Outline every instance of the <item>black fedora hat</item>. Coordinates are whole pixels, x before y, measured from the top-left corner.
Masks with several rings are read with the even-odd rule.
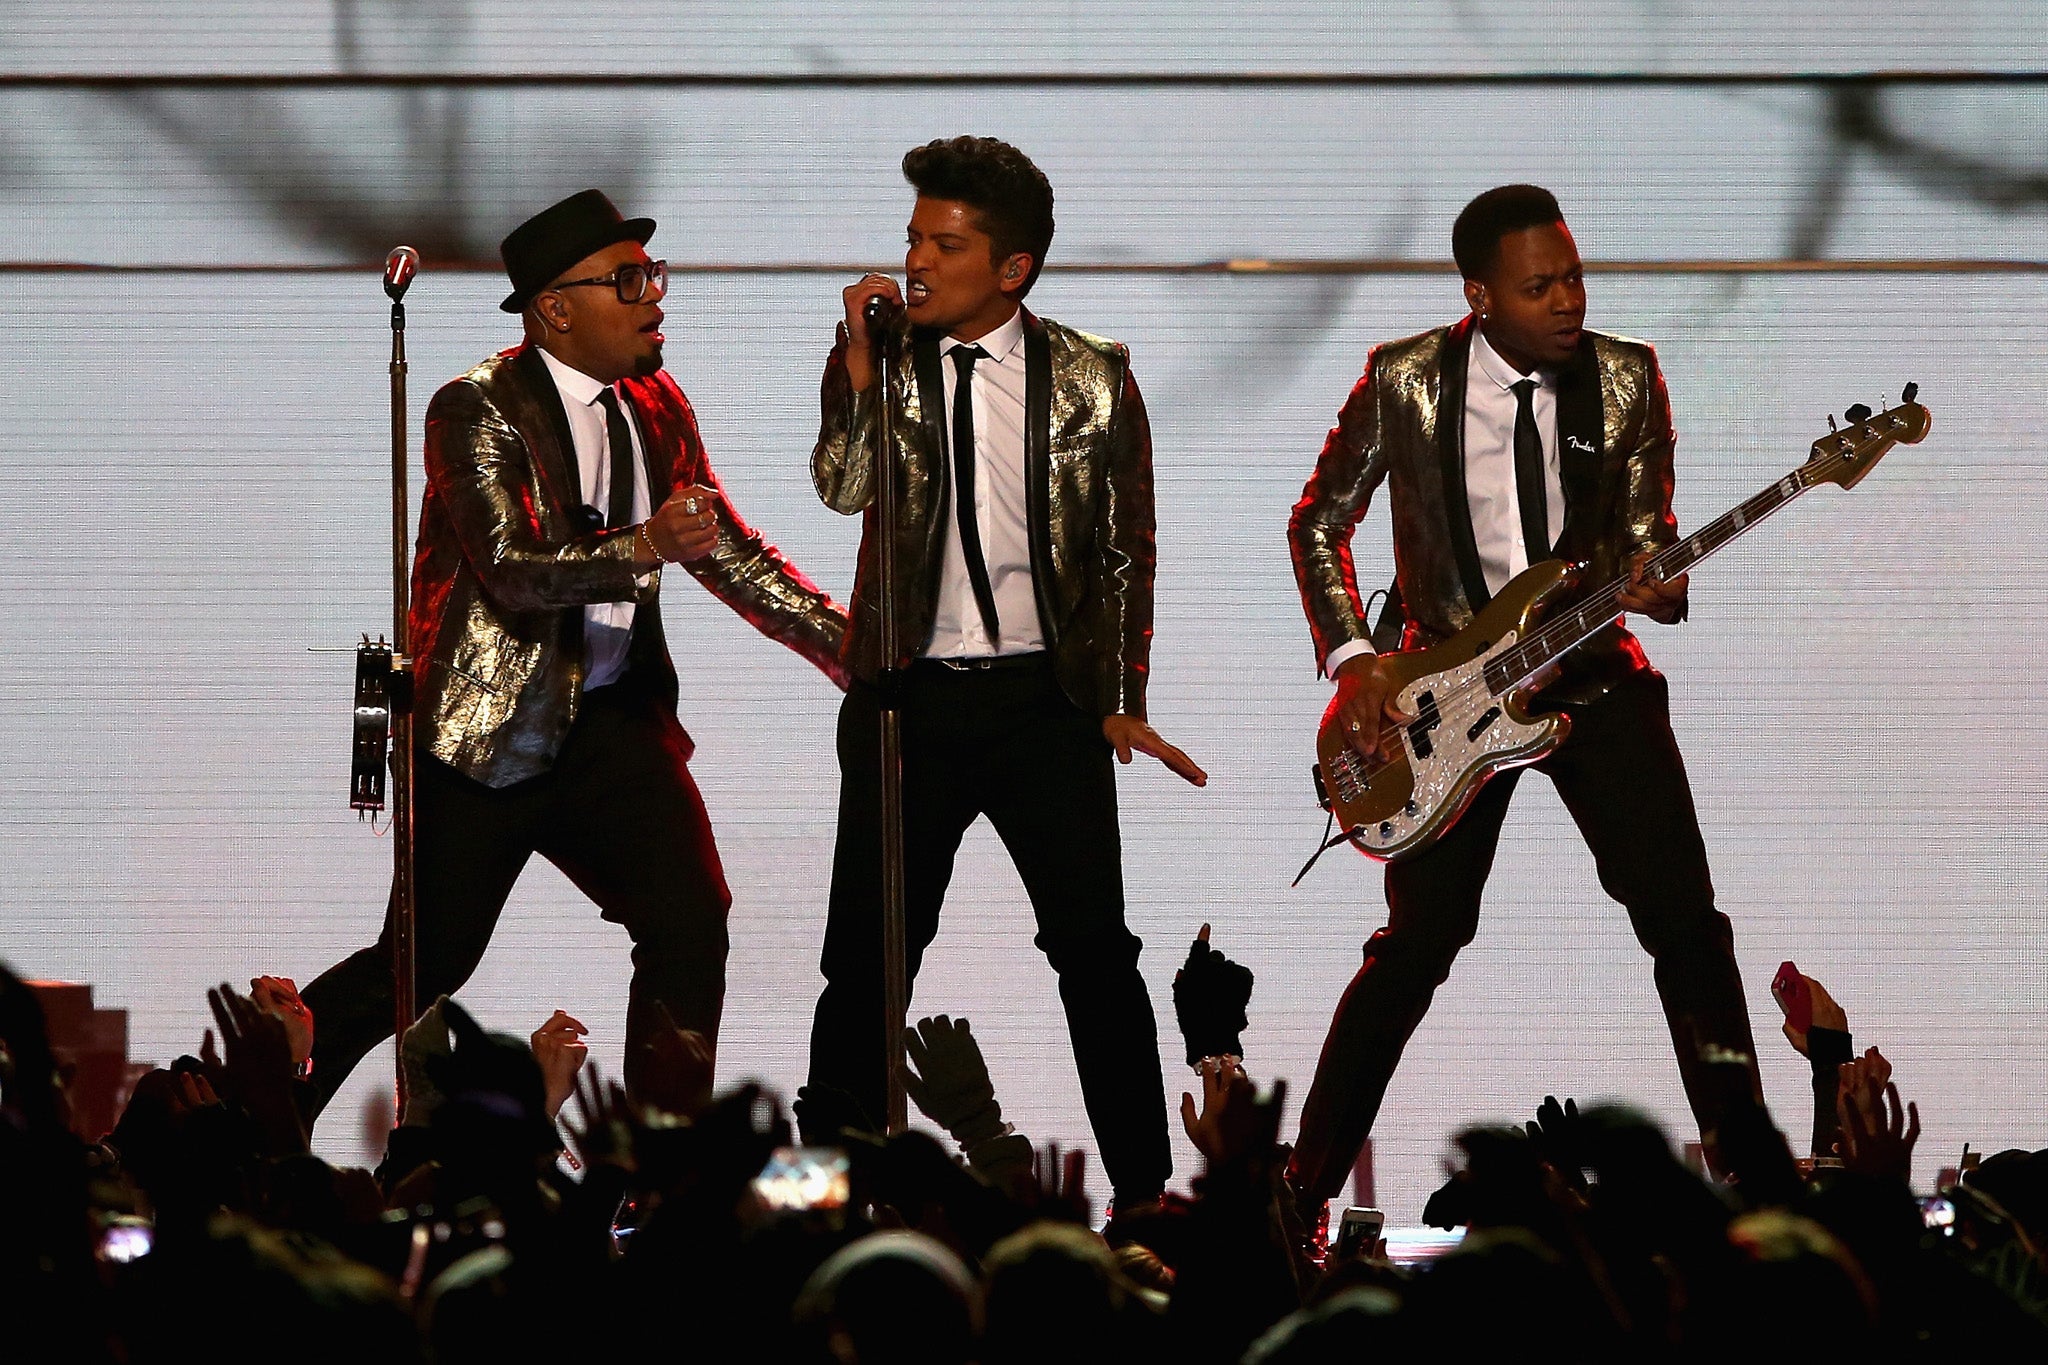
[[[514,290],[499,305],[507,313],[520,313],[535,294],[581,259],[616,243],[631,240],[644,245],[655,232],[656,222],[649,218],[625,219],[602,191],[590,188],[562,200],[517,226],[501,243],[500,255]]]

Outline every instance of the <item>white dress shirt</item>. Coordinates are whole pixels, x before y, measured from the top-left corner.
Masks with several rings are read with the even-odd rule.
[[[1000,640],[990,640],[975,601],[958,530],[958,481],[951,477],[951,451],[947,450],[948,528],[944,536],[932,636],[923,654],[932,658],[982,657],[1033,652],[1044,648],[1030,561],[1025,472],[1026,370],[1022,309],[1001,326],[971,344],[948,337],[940,345],[946,407],[943,428],[950,444],[958,374],[951,352],[964,345],[977,345],[991,357],[975,363],[970,387],[975,436],[975,517],[999,622]]]
[[[541,354],[561,396],[571,432],[582,502],[604,514],[610,506],[611,482],[608,418],[597,399],[608,387],[541,350]],[[585,690],[615,682],[625,671],[636,605],[631,600],[588,604],[585,608]],[[629,415],[626,421],[633,457],[634,486],[631,521],[645,521],[651,514],[645,450],[635,422]],[[632,413],[631,405],[616,390],[612,391],[623,415]]]
[[[1512,386],[1526,379],[1537,380],[1531,406],[1542,446],[1547,526],[1553,545],[1562,530],[1565,510],[1557,428],[1556,376],[1543,372],[1519,373],[1488,343],[1480,326],[1473,326],[1468,356],[1462,431],[1463,469],[1468,509],[1482,571],[1489,592],[1495,594],[1532,563],[1532,548],[1525,544],[1514,458],[1514,433],[1519,403]],[[1347,659],[1372,651],[1368,641],[1352,641],[1338,646],[1327,656],[1326,669],[1332,673]],[[1535,548],[1533,563],[1550,557],[1550,546]]]

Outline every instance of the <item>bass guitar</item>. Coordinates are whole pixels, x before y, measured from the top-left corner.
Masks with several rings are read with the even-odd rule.
[[[1493,773],[1538,762],[1565,740],[1571,722],[1561,713],[1531,714],[1527,705],[1566,653],[1624,614],[1617,601],[1629,583],[1626,576],[1579,596],[1584,567],[1553,560],[1532,566],[1512,580],[1459,634],[1431,648],[1387,655],[1397,707],[1415,720],[1383,729],[1378,755],[1368,760],[1351,745],[1334,701],[1322,720],[1317,739],[1319,796],[1346,838],[1367,855],[1392,862],[1424,849],[1451,827]],[[1847,410],[1847,429],[1829,419],[1830,432],[1813,443],[1808,461],[1718,519],[1651,557],[1644,576],[1661,582],[1686,572],[1810,489],[1827,482],[1851,489],[1897,444],[1916,444],[1926,436],[1932,418],[1909,383],[1899,404],[1875,415],[1860,405]]]

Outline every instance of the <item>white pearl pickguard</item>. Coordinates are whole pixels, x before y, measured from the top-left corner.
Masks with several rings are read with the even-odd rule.
[[[1498,770],[1535,761],[1548,751],[1554,723],[1545,718],[1521,724],[1512,717],[1503,699],[1491,693],[1482,674],[1487,662],[1515,643],[1518,632],[1508,632],[1480,656],[1460,666],[1414,680],[1397,694],[1401,710],[1420,716],[1433,707],[1437,722],[1418,739],[1415,725],[1401,727],[1401,737],[1414,785],[1409,807],[1356,829],[1353,837],[1371,853],[1387,858],[1426,838],[1464,809],[1485,777]]]

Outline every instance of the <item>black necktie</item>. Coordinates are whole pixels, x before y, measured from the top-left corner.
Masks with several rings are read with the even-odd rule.
[[[979,346],[959,346],[950,353],[956,369],[952,427],[952,459],[955,487],[955,519],[973,595],[991,644],[999,643],[999,622],[979,532],[976,505],[976,463],[972,395],[972,374],[976,361],[990,358]]]
[[[609,500],[607,525],[611,527],[625,526],[633,521],[635,482],[631,440],[624,415],[612,389],[608,387],[600,392],[597,401],[605,412],[609,449]]]
[[[1525,379],[1512,385],[1518,403],[1514,434],[1514,465],[1527,559],[1531,565],[1551,558],[1551,542],[1547,525],[1547,493],[1542,444],[1533,411],[1533,395],[1538,381]]]

